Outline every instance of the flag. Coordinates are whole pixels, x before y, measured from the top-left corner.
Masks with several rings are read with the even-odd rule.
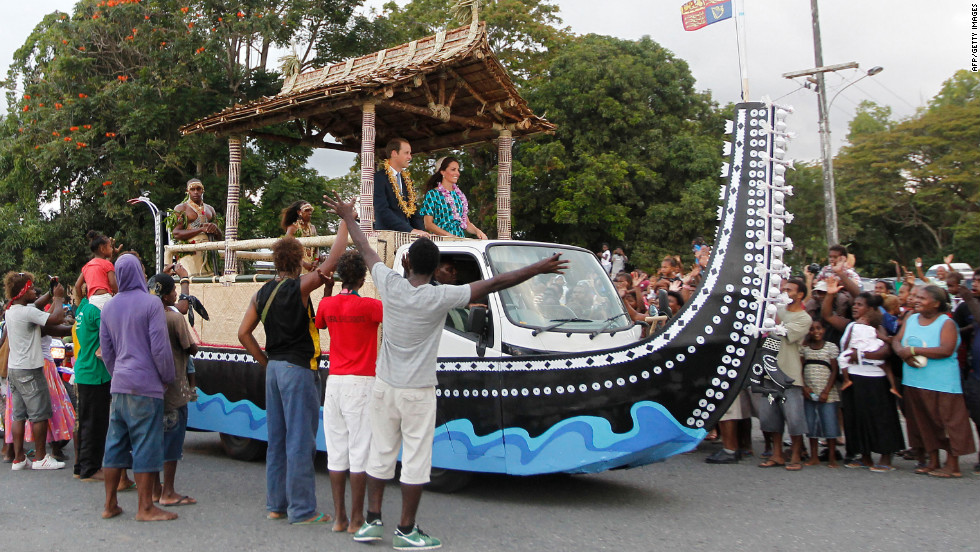
[[[733,6],[732,5],[733,0],[691,0],[681,6],[682,17],[682,21],[685,31],[694,31],[716,22],[727,19],[732,17]]]

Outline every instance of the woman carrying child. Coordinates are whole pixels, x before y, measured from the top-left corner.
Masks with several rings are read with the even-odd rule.
[[[828,467],[837,469],[836,452],[837,438],[839,437],[838,406],[840,395],[836,387],[838,369],[837,358],[839,350],[836,345],[825,340],[826,330],[825,322],[821,320],[814,320],[802,349],[803,372],[804,409],[807,425],[807,431],[810,443],[810,458],[805,464],[811,466],[820,464],[818,445],[820,439],[826,439],[828,450]]]
[[[896,407],[896,399],[899,395],[889,366],[885,363],[875,363],[887,358],[892,351],[887,342],[882,341],[881,346],[873,351],[852,352],[846,365],[840,364],[841,372],[847,371],[847,379],[840,392],[844,417],[844,426],[848,456],[860,456],[860,460],[851,461],[844,465],[849,468],[868,468],[875,472],[887,472],[894,469],[891,465],[892,455],[904,448],[904,441]],[[821,310],[822,317],[833,327],[844,334],[841,340],[841,349],[850,350],[851,331],[858,322],[853,322],[836,314],[833,310],[836,296],[843,286],[834,278],[827,278],[827,292]],[[854,320],[868,322],[874,313],[878,314],[877,308],[880,298],[872,293],[864,292],[855,297],[852,311]],[[879,463],[872,462],[872,453],[880,454]],[[883,329],[879,328],[879,339],[888,339]]]

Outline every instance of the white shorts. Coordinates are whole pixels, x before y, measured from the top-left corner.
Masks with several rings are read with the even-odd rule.
[[[323,411],[324,431],[328,456],[328,471],[350,471],[356,473],[365,472],[371,441],[371,433],[369,401],[375,378],[370,376],[342,375],[327,376],[327,381]]]
[[[747,389],[743,389],[729,408],[722,417],[720,421],[748,419],[753,415],[752,408],[752,404],[749,391]]]
[[[376,479],[393,479],[399,450],[402,449],[402,466],[400,482],[407,484],[426,484],[430,479],[433,440],[436,415],[436,404],[435,387],[402,389],[393,387],[376,378],[372,393],[370,410],[372,435],[367,473]]]

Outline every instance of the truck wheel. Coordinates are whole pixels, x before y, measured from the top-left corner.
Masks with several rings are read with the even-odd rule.
[[[466,487],[472,479],[473,473],[468,472],[434,467],[431,469],[430,482],[425,486],[426,490],[442,493],[454,493]]]
[[[229,457],[239,460],[248,461],[253,461],[262,458],[266,450],[266,444],[265,442],[243,437],[220,433],[221,444],[224,451]]]

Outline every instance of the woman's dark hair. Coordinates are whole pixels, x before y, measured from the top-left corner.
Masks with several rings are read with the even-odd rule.
[[[613,282],[620,280],[625,280],[627,283],[629,289],[633,289],[633,281],[632,276],[628,273],[624,271],[621,271],[613,277]]]
[[[663,258],[663,260],[669,263],[672,267],[680,269],[681,268],[681,264],[679,260],[676,256],[672,255],[668,255]]]
[[[938,286],[934,285],[928,285],[921,288],[938,302],[938,311],[941,313],[949,312],[949,297],[947,292]]]
[[[844,245],[836,244],[829,247],[827,251],[834,251],[838,252],[841,256],[846,257],[848,253],[847,249]]]
[[[430,239],[422,237],[416,240],[410,247],[408,251],[408,257],[411,267],[412,272],[418,275],[429,275],[433,274],[439,262],[440,254],[438,247]]]
[[[868,307],[876,309],[883,305],[883,300],[881,296],[876,294],[872,292],[865,291],[860,293],[857,297],[863,299]]]
[[[683,296],[679,292],[670,290],[667,293],[669,297],[673,297],[677,302],[679,307],[683,307],[685,303]]]
[[[457,158],[448,156],[443,158],[442,162],[437,168],[436,172],[427,179],[424,189],[427,192],[437,187],[441,183],[442,179],[441,171],[447,170],[449,166],[452,162],[456,162],[459,165],[461,165]]]
[[[894,294],[894,288],[893,284],[889,281],[885,279],[878,279],[875,283],[880,283],[884,285],[886,288],[886,293],[890,294]]]
[[[309,204],[308,202],[303,200],[299,200],[292,203],[281,211],[281,227],[284,232],[299,219],[299,213],[303,205]]]
[[[342,282],[344,289],[353,289],[359,282],[365,278],[367,271],[366,264],[362,255],[356,251],[348,251],[343,254],[339,260],[336,271]]]
[[[296,238],[287,236],[276,241],[272,246],[273,260],[276,269],[281,272],[291,273],[299,271],[304,254],[304,248]]]
[[[91,230],[86,233],[86,238],[89,242],[90,250],[95,253],[105,244],[110,243],[110,239],[99,231]]]

